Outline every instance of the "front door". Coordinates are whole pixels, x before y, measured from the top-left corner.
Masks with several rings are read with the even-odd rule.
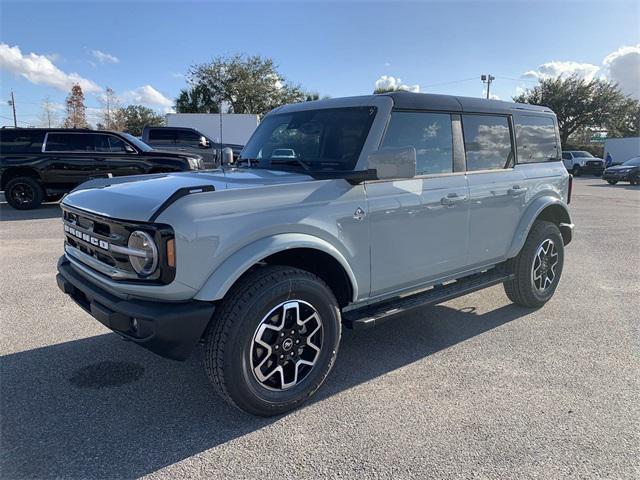
[[[367,197],[371,244],[371,297],[418,286],[464,268],[467,255],[469,196],[465,173],[454,171],[452,119],[449,113],[412,112],[398,111],[393,113],[381,147],[398,147],[415,146],[417,155],[417,175],[414,179],[369,182],[365,185]]]
[[[141,174],[146,172],[145,162],[141,160],[135,149],[119,137],[109,134],[95,133],[95,158],[99,172],[101,176],[121,176]]]

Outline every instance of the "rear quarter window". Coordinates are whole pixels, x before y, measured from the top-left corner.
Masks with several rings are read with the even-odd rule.
[[[37,153],[41,152],[43,140],[45,133],[41,131],[31,131],[2,129],[0,132],[0,153],[6,154],[13,153]]]
[[[528,115],[520,116],[515,119],[516,140],[517,144],[518,163],[533,163],[559,160],[560,154],[558,146],[555,123],[552,117]]]

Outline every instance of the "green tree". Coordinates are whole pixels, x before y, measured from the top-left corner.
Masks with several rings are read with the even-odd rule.
[[[142,105],[130,105],[126,107],[118,110],[117,114],[121,115],[124,126],[124,130],[136,136],[142,135],[143,128],[148,125],[151,126],[160,126],[164,125],[164,117],[153,110],[152,109]]]
[[[79,84],[73,85],[69,94],[66,99],[66,116],[62,126],[65,128],[89,128],[86,118],[86,108],[84,102],[84,94]]]
[[[380,94],[393,92],[401,90],[400,88],[396,87],[385,87],[383,88],[376,88],[373,93],[376,94]]]
[[[608,137],[636,137],[640,136],[640,100],[628,98],[628,100],[620,105],[618,111],[610,117],[606,125]]]
[[[226,103],[229,113],[250,113],[262,115],[274,108],[283,104],[304,101],[305,96],[300,87],[291,84],[278,72],[277,67],[272,59],[259,56],[234,55],[229,57],[217,57],[208,63],[192,66],[189,71],[188,78],[191,85],[205,86],[211,99],[217,104]]]
[[[181,90],[177,98],[175,107],[177,113],[219,113],[219,104],[215,102],[210,93],[210,90],[204,85],[196,85],[189,88]]]
[[[517,102],[546,106],[552,109],[557,116],[562,144],[568,143],[570,135],[587,128],[604,128],[613,121],[614,117],[629,100],[616,85],[601,79],[594,79],[589,81],[574,75],[566,78],[561,77],[540,80],[540,84],[513,98]]]

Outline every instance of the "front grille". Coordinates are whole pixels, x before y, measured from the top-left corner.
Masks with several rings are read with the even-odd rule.
[[[105,276],[115,280],[150,283],[149,282],[169,283],[175,277],[175,268],[166,265],[166,243],[168,239],[173,238],[173,230],[167,225],[136,223],[118,221],[69,208],[62,207],[65,239],[65,252],[75,260]],[[128,255],[117,251],[119,247],[127,247],[129,236],[134,230],[142,230],[150,234],[154,239],[158,248],[159,258],[159,268],[150,276],[143,278],[137,275],[130,263]]]
[[[587,161],[587,164],[588,166],[599,167],[603,165],[603,162],[598,160],[594,161]]]

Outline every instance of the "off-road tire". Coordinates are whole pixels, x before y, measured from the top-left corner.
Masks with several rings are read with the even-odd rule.
[[[208,377],[216,392],[230,404],[250,414],[262,416],[278,415],[298,407],[310,397],[323,383],[332,368],[336,358],[341,335],[341,316],[336,299],[330,288],[317,276],[307,271],[285,266],[265,266],[248,273],[234,285],[219,305],[205,335],[204,366]],[[304,379],[289,389],[276,391],[268,389],[258,381],[252,369],[250,356],[256,330],[267,313],[283,302],[294,299],[305,301],[313,306],[322,320],[323,342],[316,363]]]
[[[15,177],[8,181],[5,187],[5,199],[12,207],[18,210],[27,210],[39,208],[44,198],[44,191],[41,185],[36,179],[29,177]],[[26,200],[20,200],[21,195]]]
[[[530,308],[541,308],[553,295],[559,282],[563,268],[564,254],[564,245],[560,230],[557,225],[551,222],[538,220],[533,225],[523,247],[518,255],[507,262],[507,270],[515,274],[515,278],[504,283],[505,293],[513,303]],[[539,292],[534,285],[532,277],[532,268],[538,249],[548,238],[554,242],[558,257],[558,263],[555,269],[555,276],[553,281],[543,293]]]

